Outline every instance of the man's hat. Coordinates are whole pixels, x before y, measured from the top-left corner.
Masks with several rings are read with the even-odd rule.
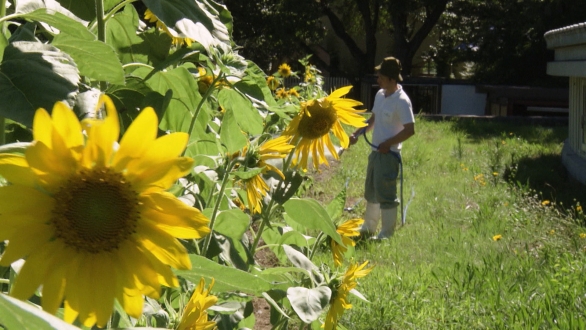
[[[402,81],[403,79],[400,73],[402,68],[401,69],[401,64],[399,60],[394,57],[385,57],[381,64],[375,67],[375,68],[379,73],[388,77],[394,79],[398,82]]]

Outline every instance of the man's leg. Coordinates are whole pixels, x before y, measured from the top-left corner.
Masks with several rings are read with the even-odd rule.
[[[394,233],[397,217],[397,207],[381,209],[381,217],[382,227],[380,232],[376,238],[380,239],[390,238]]]
[[[397,180],[399,172],[399,161],[395,155],[388,153],[379,155],[380,160],[375,167],[376,168],[375,173],[377,173],[375,179],[376,185],[377,199],[380,203],[381,213],[381,230],[377,237],[379,239],[389,238],[393,235],[395,228],[397,217],[399,201],[397,197]]]
[[[367,202],[366,208],[364,216],[364,222],[361,227],[360,232],[361,236],[371,237],[376,231],[381,213],[380,204],[376,203]]]

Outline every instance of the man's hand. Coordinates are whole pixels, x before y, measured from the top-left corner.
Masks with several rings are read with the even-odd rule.
[[[349,146],[351,146],[357,143],[358,139],[358,135],[357,137],[355,134],[351,134],[353,135],[350,135],[349,140]]]
[[[393,144],[389,143],[389,140],[386,141],[380,144],[378,148],[378,152],[379,152],[384,154],[389,153],[392,145]]]

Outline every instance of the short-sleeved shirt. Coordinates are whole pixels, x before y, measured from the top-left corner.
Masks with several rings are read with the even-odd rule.
[[[372,143],[377,146],[397,134],[403,129],[405,124],[415,123],[411,102],[401,85],[398,85],[398,90],[385,98],[384,89],[380,89],[376,94],[372,111],[375,116],[372,139]],[[400,143],[392,146],[390,150],[398,152],[401,150],[402,144]]]

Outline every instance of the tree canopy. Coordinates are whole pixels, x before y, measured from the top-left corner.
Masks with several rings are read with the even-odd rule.
[[[312,62],[330,75],[343,76],[355,80],[372,73],[380,54],[393,55],[399,58],[403,64],[403,76],[412,74],[415,57],[425,40],[431,36],[438,41],[431,45],[429,55],[438,68],[438,75],[449,77],[449,65],[461,61],[475,62],[473,79],[487,83],[501,84],[556,85],[556,78],[547,75],[545,71],[546,62],[552,60],[552,51],[547,49],[543,36],[546,31],[584,21],[586,16],[586,8],[580,1],[566,0],[522,0],[516,1],[494,0],[416,0],[412,1],[382,0],[267,0],[247,2],[232,0],[223,0],[231,12],[236,26],[234,40],[242,48],[241,52],[266,70],[288,60],[293,66],[296,60],[313,53]],[[323,41],[328,29],[347,50],[355,64],[354,73],[339,64],[339,50]],[[392,40],[389,50],[381,51],[380,47],[383,37]]]

